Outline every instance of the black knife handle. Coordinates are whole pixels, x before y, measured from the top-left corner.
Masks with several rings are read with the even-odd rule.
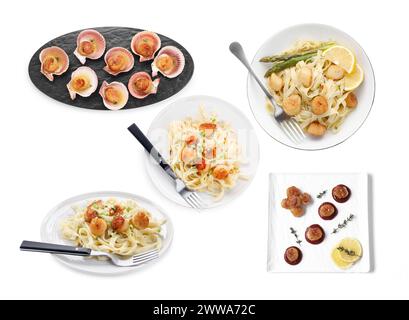
[[[27,251],[47,253],[56,254],[60,254],[80,256],[89,256],[92,250],[90,249],[78,247],[69,246],[61,245],[46,243],[27,241],[23,241],[20,247],[20,251]]]
[[[175,180],[176,176],[170,166],[162,156],[136,124],[135,123],[128,127],[128,129],[133,136],[137,139],[144,148],[150,155],[161,167],[164,170],[173,178],[174,178]]]

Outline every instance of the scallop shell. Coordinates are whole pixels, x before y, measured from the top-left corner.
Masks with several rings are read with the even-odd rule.
[[[154,56],[161,46],[161,41],[158,35],[155,33],[147,31],[141,31],[132,38],[131,45],[132,52],[140,57],[140,62],[152,60]],[[148,52],[142,55],[140,48],[138,51],[138,46],[141,42],[145,42],[146,48]]]
[[[103,69],[110,74],[115,76],[121,73],[130,71],[134,66],[134,57],[130,51],[122,47],[114,47],[107,51],[104,58],[106,65]],[[126,59],[124,64],[122,67],[117,70],[111,70],[108,63],[110,59],[115,59],[116,57],[120,57],[120,56],[124,57]]]
[[[104,81],[101,86],[99,93],[101,96],[103,100],[105,107],[111,110],[118,110],[123,108],[127,103],[129,98],[129,94],[127,89],[125,85],[123,83],[117,82],[113,82],[109,83],[105,81]],[[118,95],[118,101],[113,102],[109,101],[106,95],[107,89],[109,89],[111,88],[117,91]]]
[[[185,64],[185,59],[183,53],[177,48],[173,46],[166,46],[161,49],[152,64],[152,76],[155,77],[158,72],[162,73],[165,77],[174,78],[181,74],[184,68]],[[160,69],[158,62],[166,56],[169,57],[172,63],[172,67],[168,70]]]
[[[54,81],[54,75],[60,75],[64,73],[68,70],[69,64],[69,58],[65,51],[59,47],[53,46],[44,49],[40,52],[39,59],[41,63],[41,73],[46,76],[49,81]],[[52,60],[58,64],[54,71],[46,71],[45,61],[50,58],[55,60]]]
[[[98,86],[98,79],[95,71],[88,67],[82,66],[77,69],[73,72],[71,76],[71,81],[67,85],[68,90],[70,94],[71,99],[74,100],[77,94],[83,97],[88,97],[95,92]],[[77,79],[85,80],[84,81],[87,85],[84,90],[78,90],[73,87],[73,82]]]
[[[83,64],[85,64],[87,58],[94,60],[99,59],[104,54],[106,47],[106,43],[105,39],[102,34],[95,30],[91,29],[88,29],[81,32],[80,33],[77,38],[77,46],[74,54],[79,60]],[[91,45],[93,50],[88,54],[81,52],[80,47],[85,44]]]
[[[136,98],[138,99],[142,99],[146,97],[151,94],[156,94],[160,79],[155,79],[153,82],[149,74],[145,72],[138,72],[134,74],[133,74],[129,80],[128,85],[128,89],[131,95]],[[148,89],[147,89],[143,91],[139,91],[135,88],[134,84],[137,79],[145,79],[149,80],[150,83]]]

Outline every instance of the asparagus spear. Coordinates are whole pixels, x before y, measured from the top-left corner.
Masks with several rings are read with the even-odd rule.
[[[323,51],[336,44],[335,42],[324,42],[315,48],[311,48],[308,50],[301,50],[294,53],[288,54],[283,54],[264,57],[260,59],[260,62],[273,62],[284,61],[301,56],[306,54],[315,53],[319,50]]]
[[[285,61],[281,61],[274,64],[272,66],[265,74],[266,79],[268,77],[273,73],[279,72],[288,68],[295,66],[298,62],[302,61],[306,61],[310,59],[316,55],[316,51],[315,53],[306,53],[306,54],[295,57],[292,58]]]
[[[317,50],[310,50],[312,51],[307,51],[303,53],[285,54],[274,56],[265,57],[261,59],[260,58],[260,62],[269,63],[281,62],[286,61],[290,59],[296,58],[302,56],[306,54],[312,54],[312,53],[316,54],[317,52]]]

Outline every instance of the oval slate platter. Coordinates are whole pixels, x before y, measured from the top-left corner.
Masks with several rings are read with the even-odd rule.
[[[104,80],[108,82],[117,81],[124,83],[127,87],[128,81],[132,74],[138,71],[145,71],[151,75],[151,64],[153,60],[145,62],[139,62],[139,56],[134,55],[135,59],[135,67],[130,71],[113,77],[102,69],[105,65],[104,56],[97,60],[92,60],[88,59],[84,65],[90,67],[97,73],[98,79],[98,88],[89,98],[84,98],[77,95],[76,100],[71,100],[66,85],[70,81],[72,72],[82,65],[73,53],[76,47],[77,36],[83,30],[79,30],[62,36],[50,41],[41,47],[33,56],[29,65],[29,75],[31,80],[38,89],[52,98],[63,103],[77,107],[98,110],[108,110],[104,105],[101,97],[98,92],[100,86]],[[137,99],[129,95],[129,100],[127,104],[123,109],[131,109],[153,104],[164,100],[174,95],[184,88],[190,80],[193,74],[194,68],[194,63],[192,57],[185,48],[175,41],[165,36],[158,34],[162,43],[162,47],[169,45],[175,46],[183,52],[186,62],[184,70],[177,78],[171,79],[166,78],[160,74],[157,76],[161,78],[157,93],[149,96],[143,99]],[[53,82],[49,81],[40,71],[41,67],[39,56],[41,50],[50,46],[58,46],[65,50],[69,57],[70,61],[70,66],[66,73],[55,77]],[[121,27],[99,27],[94,29],[98,31],[105,37],[106,43],[106,50],[116,46],[123,47],[131,51],[130,46],[132,37],[138,32],[144,31],[140,29]]]

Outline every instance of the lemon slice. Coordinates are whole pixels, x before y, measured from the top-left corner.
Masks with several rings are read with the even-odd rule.
[[[361,244],[358,239],[350,238],[345,238],[339,243],[335,249],[335,250],[339,251],[340,259],[347,263],[353,263],[357,261],[361,258],[362,254],[362,248]]]
[[[355,68],[356,60],[355,55],[348,49],[342,46],[333,46],[325,51],[323,55],[328,60],[342,68],[349,74],[353,72]]]
[[[336,266],[342,269],[347,269],[351,267],[353,263],[349,262],[345,262],[341,257],[340,252],[337,248],[338,246],[334,248],[331,254],[332,259]]]
[[[346,75],[344,79],[345,79],[345,90],[348,91],[352,91],[359,87],[363,81],[364,79],[364,73],[362,69],[359,64],[356,64],[354,71],[351,73]]]

